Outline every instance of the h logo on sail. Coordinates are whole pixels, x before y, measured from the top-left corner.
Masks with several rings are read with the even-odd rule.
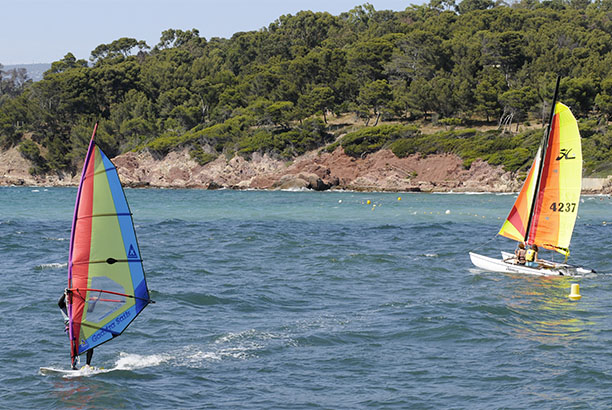
[[[564,148],[560,150],[560,155],[555,159],[558,161],[562,159],[567,159],[569,160],[577,158],[574,156],[571,157],[569,156],[572,150],[570,147],[570,149],[566,149]]]

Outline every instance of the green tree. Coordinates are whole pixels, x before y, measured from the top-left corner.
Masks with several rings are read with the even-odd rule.
[[[515,31],[505,31],[500,33],[488,33],[483,36],[483,46],[482,50],[483,60],[483,65],[488,65],[499,66],[506,78],[507,82],[509,82],[510,77],[520,69],[527,61],[524,51],[525,39],[523,33]]]
[[[601,92],[596,96],[595,101],[596,105],[599,109],[608,119],[612,118],[612,76],[602,81],[601,86]]]
[[[504,77],[499,69],[492,67],[486,67],[479,73],[477,85],[474,92],[476,102],[475,111],[485,115],[488,123],[491,117],[497,117],[501,114],[502,106],[499,100],[499,98],[506,89]]]
[[[505,123],[509,125],[515,120],[517,123],[517,130],[520,123],[526,119],[529,112],[532,111],[538,102],[537,93],[530,87],[524,87],[520,89],[511,89],[505,92],[501,95],[500,100],[504,107],[504,118],[500,119],[500,124]]]
[[[329,87],[315,87],[301,96],[299,102],[300,111],[307,117],[319,112],[322,112],[325,124],[327,124],[326,113],[329,110],[333,109],[335,98],[333,90]]]
[[[589,78],[571,78],[564,81],[560,87],[565,103],[571,107],[575,114],[580,115],[587,115],[594,105],[598,90],[593,80]]]
[[[384,67],[391,57],[393,49],[393,38],[384,37],[368,40],[363,42],[355,43],[351,49],[347,53],[347,60],[348,68],[357,78],[362,84],[371,81],[380,80],[384,78]]]
[[[55,74],[60,73],[67,71],[71,69],[80,68],[86,68],[88,64],[87,65],[87,61],[82,59],[78,60],[76,58],[72,53],[68,53],[60,60],[52,63],[51,68],[44,74],[51,73]]]
[[[491,0],[464,0],[459,3],[457,7],[457,11],[461,14],[465,14],[477,10],[485,10],[493,7],[496,4]]]
[[[270,104],[265,111],[273,123],[281,126],[284,128],[289,128],[289,123],[293,118],[293,111],[294,103],[287,101],[281,101]]]
[[[146,50],[150,48],[144,41],[139,41],[132,38],[123,37],[108,44],[102,44],[96,47],[91,53],[90,60],[95,63],[105,61],[103,60],[124,59],[131,55],[134,49],[138,49],[140,51]]]
[[[367,84],[360,89],[359,98],[360,103],[372,109],[376,118],[374,126],[378,124],[379,119],[381,115],[381,110],[391,101],[392,95],[391,88],[386,80],[377,80]]]

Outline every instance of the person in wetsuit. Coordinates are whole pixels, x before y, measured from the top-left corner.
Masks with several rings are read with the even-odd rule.
[[[67,332],[70,330],[68,329],[69,323],[69,319],[67,311],[66,298],[66,292],[64,292],[58,301],[58,305],[60,309],[64,319],[64,323],[65,327],[64,331]],[[87,351],[86,360],[86,365],[89,367],[93,356],[93,348]],[[76,366],[73,362],[72,368],[76,371]]]

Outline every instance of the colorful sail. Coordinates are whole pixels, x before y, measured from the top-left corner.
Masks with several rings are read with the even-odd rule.
[[[68,288],[69,331],[73,364],[77,356],[119,335],[151,301],[148,290],[130,210],[114,164],[94,142],[95,128],[84,164],[77,196],[72,228],[69,259]]]
[[[544,155],[538,155],[519,195],[507,219],[500,230],[499,234],[512,239],[554,250],[567,255],[577,215],[581,189],[582,167],[582,157],[580,137],[577,122],[568,107],[560,103],[556,103],[548,137],[544,145]],[[539,157],[544,161],[540,165]]]
[[[541,146],[537,153],[529,173],[510,213],[498,234],[520,242],[525,241],[525,237],[530,214],[532,207],[536,184],[540,166]]]
[[[568,251],[577,215],[580,198],[582,174],[582,156],[580,136],[577,122],[567,106],[557,102],[547,150],[545,155],[539,192],[534,208],[532,226],[528,239],[528,244],[535,244],[564,253]]]

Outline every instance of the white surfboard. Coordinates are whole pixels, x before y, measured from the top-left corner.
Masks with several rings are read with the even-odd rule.
[[[81,368],[76,370],[70,369],[64,369],[49,367],[40,367],[40,374],[45,375],[49,375],[56,374],[61,375],[65,377],[73,377],[90,376],[110,371],[113,369],[107,369],[99,368],[91,366],[84,366]]]

